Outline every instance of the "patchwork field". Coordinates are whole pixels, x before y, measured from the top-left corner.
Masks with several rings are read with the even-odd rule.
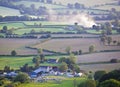
[[[5,16],[17,16],[21,15],[19,11],[19,10],[9,8],[1,6],[0,7],[0,15],[4,17]],[[9,13],[8,14],[8,12],[9,12]]]
[[[37,48],[41,48],[57,52],[61,52],[65,53],[66,46],[67,47],[71,47],[71,51],[75,51],[82,50],[82,52],[88,52],[89,46],[94,45],[95,46],[95,50],[97,51],[106,50],[119,50],[120,48],[119,46],[105,46],[100,42],[99,38],[81,38],[77,39],[52,39],[43,43],[38,44],[32,47]]]

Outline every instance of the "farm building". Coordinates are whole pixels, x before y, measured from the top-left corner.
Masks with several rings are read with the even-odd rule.
[[[46,62],[51,63],[58,63],[58,59],[48,59],[48,61]]]
[[[43,73],[50,73],[50,71],[54,71],[54,72],[58,70],[58,67],[56,66],[51,66],[53,67],[49,66],[40,66],[40,67],[32,72],[31,71],[30,77],[34,78],[42,74]]]

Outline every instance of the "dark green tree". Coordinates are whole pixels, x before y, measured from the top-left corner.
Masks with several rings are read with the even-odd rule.
[[[30,79],[29,78],[28,74],[24,73],[20,73],[15,77],[14,82],[19,82],[24,83],[29,82]]]
[[[78,87],[96,87],[96,82],[93,80],[86,80],[84,81],[77,86]]]
[[[112,41],[112,38],[111,37],[107,37],[107,42],[109,46]]]
[[[102,82],[106,80],[113,79],[120,81],[120,70],[114,70],[110,72],[106,74],[105,74],[100,78],[99,82]]]
[[[99,87],[120,87],[120,81],[118,81],[114,79],[108,79],[110,80],[106,80],[102,82],[97,86]]]
[[[95,46],[93,45],[92,44],[89,48],[89,53],[93,53],[95,50]]]
[[[97,80],[99,80],[105,73],[106,75],[106,71],[96,71],[94,75],[94,79]]]
[[[11,52],[11,56],[16,56],[17,54],[18,53],[14,50],[12,51]]]
[[[65,72],[68,68],[67,64],[64,62],[63,61],[59,67],[59,69],[61,72]]]

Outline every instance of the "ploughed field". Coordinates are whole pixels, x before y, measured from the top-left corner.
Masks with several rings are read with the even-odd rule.
[[[105,52],[101,53],[95,53],[91,54],[81,55],[77,56],[77,63],[80,64],[80,69],[83,70],[87,71],[87,72],[92,71],[95,72],[93,71],[103,70],[110,71],[115,69],[119,69],[120,67],[120,63],[110,63],[111,58],[112,59],[115,59],[120,60],[120,52]]]
[[[18,55],[28,55],[37,54],[37,51],[35,50],[26,48],[26,47],[36,43],[40,41],[36,39],[11,39],[7,38],[3,39],[5,38],[0,38],[0,55],[11,55],[11,51],[14,50],[16,51]]]
[[[70,47],[71,49],[71,51],[77,51],[82,50],[83,54],[85,52],[89,52],[89,46],[94,45],[95,47],[95,51],[99,51],[97,52],[101,51],[106,50],[120,50],[120,47],[118,46],[113,46],[103,45],[103,44],[100,40],[99,38],[71,38],[69,39],[51,39],[43,43],[40,43],[33,46],[35,48],[40,48],[50,50],[52,51],[65,53],[67,51],[65,51],[67,47]]]

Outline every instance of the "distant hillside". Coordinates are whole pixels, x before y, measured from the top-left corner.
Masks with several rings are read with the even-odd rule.
[[[70,3],[75,4],[73,3],[78,2],[82,4],[83,4],[88,7],[91,6],[104,4],[109,3],[113,3],[117,1],[118,0],[53,0],[54,2],[59,3],[59,2],[65,5],[68,3]]]
[[[19,10],[14,9],[1,6],[0,7],[0,15],[3,16],[17,16],[21,15],[19,11]]]
[[[40,6],[45,6],[45,7],[53,9],[56,8],[66,8],[66,6],[60,5],[50,4],[38,2],[32,1],[18,1],[20,2],[15,2],[12,4],[17,5],[23,4],[27,7],[29,7],[33,4],[36,6],[34,7],[38,9]]]

